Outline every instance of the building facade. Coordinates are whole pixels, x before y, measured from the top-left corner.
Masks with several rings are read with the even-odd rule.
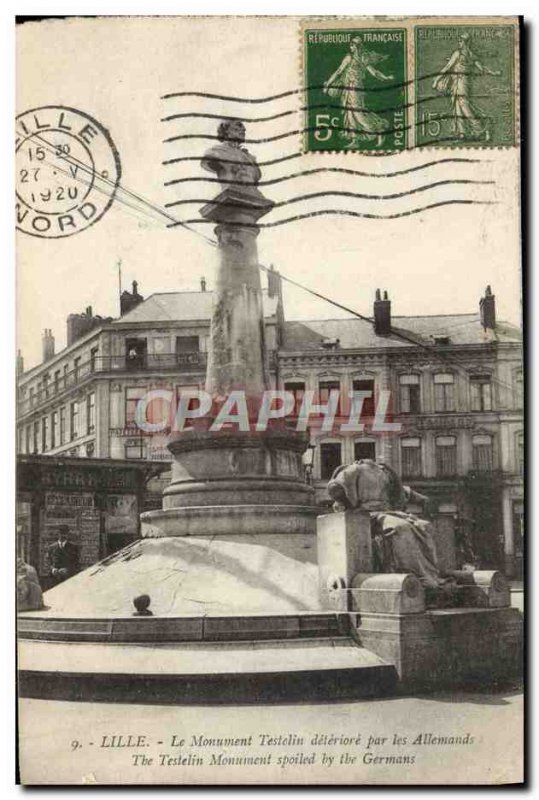
[[[311,458],[305,461],[320,504],[328,504],[325,486],[335,467],[359,458],[379,458],[391,466],[414,488],[428,496],[441,541],[469,541],[481,565],[501,567],[514,576],[521,570],[523,547],[523,386],[521,340],[518,328],[496,320],[495,299],[488,287],[474,314],[403,317],[392,316],[390,299],[377,293],[373,310],[373,323],[361,318],[285,321],[279,282],[273,277],[263,297],[269,372],[273,386],[291,391],[296,399],[293,416],[298,414],[306,392],[314,392],[319,404],[327,403],[331,392],[338,389],[340,398],[335,423],[329,432],[321,430],[321,419],[311,418]],[[167,430],[151,434],[141,432],[134,419],[138,402],[150,389],[166,389],[180,396],[183,389],[203,388],[213,293],[203,291],[155,294],[144,300],[136,287],[122,295],[122,316],[117,320],[92,316],[91,310],[68,318],[68,346],[56,355],[51,331],[44,332],[42,364],[18,377],[18,445],[19,453],[159,462],[172,459],[166,447]],[[341,431],[350,413],[350,394],[363,392],[362,431],[353,434]],[[376,408],[390,398],[385,417],[395,429],[380,432],[373,425]],[[153,502],[157,503],[165,478],[153,485]]]

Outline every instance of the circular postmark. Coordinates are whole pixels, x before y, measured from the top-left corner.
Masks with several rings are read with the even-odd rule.
[[[16,226],[20,231],[43,238],[61,238],[80,232],[98,221],[112,204],[121,176],[121,166],[118,152],[107,129],[85,112],[67,106],[53,105],[28,110],[16,117]]]

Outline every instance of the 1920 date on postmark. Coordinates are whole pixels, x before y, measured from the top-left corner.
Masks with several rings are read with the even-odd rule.
[[[121,176],[121,166],[118,152],[107,129],[85,112],[67,106],[51,105],[29,110],[16,117],[16,226],[20,231],[43,238],[61,238],[80,232],[97,222],[112,204]]]
[[[406,149],[408,127],[406,97],[407,31],[403,28],[331,28],[303,29],[304,83],[306,101],[304,141],[306,151],[361,151],[365,152],[400,151]]]
[[[459,25],[419,25],[415,29],[415,73],[416,95],[415,110],[416,144],[444,147],[461,146],[510,146],[515,144],[515,108],[516,102],[515,79],[515,26],[499,24]]]

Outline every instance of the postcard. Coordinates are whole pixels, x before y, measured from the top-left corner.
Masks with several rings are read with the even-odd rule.
[[[17,619],[20,782],[25,785],[517,785],[524,777],[523,624],[524,600],[524,387],[521,316],[520,101],[522,20],[516,17],[123,16],[27,19],[17,25],[17,112],[15,125],[17,262]]]

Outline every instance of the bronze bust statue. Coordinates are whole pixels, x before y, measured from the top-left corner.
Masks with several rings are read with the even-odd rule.
[[[223,188],[240,184],[249,190],[258,193],[256,187],[262,175],[256,160],[242,145],[245,140],[245,126],[239,119],[227,119],[220,123],[218,130],[218,137],[220,144],[214,146],[207,151],[203,157],[201,163],[204,169],[216,174]]]

